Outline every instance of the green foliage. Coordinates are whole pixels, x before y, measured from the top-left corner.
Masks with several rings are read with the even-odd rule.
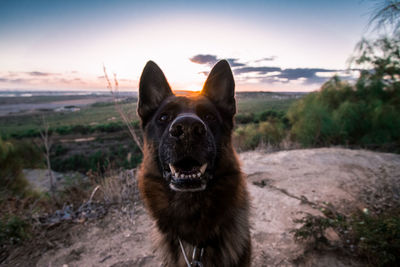
[[[293,231],[296,240],[307,240],[312,239],[315,247],[317,247],[322,244],[328,244],[328,240],[325,235],[325,231],[329,228],[337,229],[340,225],[345,227],[346,220],[345,222],[345,217],[341,216],[332,219],[327,217],[311,215],[312,214],[307,214],[306,216],[293,222],[301,224],[303,225],[301,227]]]
[[[400,144],[400,42],[398,38],[383,38],[373,42],[365,42],[360,48],[360,56],[354,61],[358,64],[365,64],[373,68],[362,71],[360,76],[355,85],[340,81],[338,77],[334,77],[323,85],[320,91],[309,94],[299,101],[292,105],[288,112],[288,119],[292,125],[291,132],[291,137],[305,146],[318,146],[342,144],[363,146],[367,147],[388,144],[393,145],[393,152]]]
[[[40,137],[40,133],[39,129],[28,129],[23,131],[12,133],[10,136],[13,138],[19,139],[28,137],[29,138],[36,137]]]
[[[250,123],[254,121],[254,114],[252,113],[240,113],[235,116],[235,120],[236,124],[245,124]]]
[[[11,142],[6,142],[0,139],[0,189],[2,193],[8,195],[8,194],[24,196],[27,193],[29,185],[22,172],[22,164],[15,148]]]
[[[354,231],[355,239],[359,240],[358,249],[359,254],[368,260],[371,264],[381,266],[393,266],[400,261],[400,213],[391,214],[387,212],[388,213],[378,216],[372,216],[365,214],[358,215],[356,223],[352,224]]]
[[[281,141],[285,137],[284,124],[278,120],[271,120],[258,123],[253,123],[242,125],[235,129],[234,134],[234,140],[237,147],[241,150],[249,150],[254,149],[261,144],[267,144],[274,145],[278,146]]]
[[[25,221],[19,217],[14,215],[8,215],[10,216],[5,216],[2,218],[0,218],[0,245],[7,244],[16,244],[30,237],[29,232],[30,225]]]
[[[18,160],[21,165],[22,168],[45,168],[44,159],[43,153],[40,147],[28,140],[13,140],[12,142],[14,149],[15,155],[15,160]]]
[[[330,228],[340,235],[341,243],[337,245],[346,252],[350,251],[360,258],[364,260],[371,266],[395,266],[400,260],[400,214],[399,210],[386,210],[383,214],[377,215],[369,214],[369,212],[356,212],[348,216],[336,212],[329,212],[335,209],[331,208],[322,210],[325,216],[317,216],[309,214],[295,222],[301,224],[301,227],[293,231],[295,235],[296,240],[311,240],[316,248],[322,244],[327,245],[328,241],[326,234],[326,230]]]
[[[131,169],[136,167],[141,162],[142,156],[140,150],[135,146],[131,146],[125,147],[121,145],[113,146],[108,149],[102,150],[98,150],[88,154],[82,153],[73,154],[65,157],[52,157],[51,160],[52,169],[56,171],[63,172],[73,170],[85,173],[90,170],[97,172],[103,172],[111,167],[114,168],[120,168]],[[64,153],[67,152],[62,148],[58,149]]]

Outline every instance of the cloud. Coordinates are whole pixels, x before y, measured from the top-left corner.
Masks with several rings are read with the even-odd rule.
[[[54,73],[50,73],[37,71],[31,71],[33,72],[28,72],[26,73],[32,76],[48,76],[55,75]]]
[[[88,84],[87,80],[75,74],[71,74],[71,72],[66,72],[65,74],[57,73],[46,72],[36,71],[22,71],[18,72],[6,72],[0,73],[0,84],[16,84],[26,86],[37,86],[46,84],[47,85],[54,85],[58,86],[63,85],[84,85]]]
[[[198,64],[204,64],[211,65],[215,64],[218,60],[217,56],[208,54],[200,54],[196,55],[191,58],[190,59],[191,62]]]
[[[246,64],[238,62],[238,59],[234,58],[230,58],[226,59],[230,64],[231,67],[237,67],[246,66]]]
[[[317,77],[316,73],[319,72],[333,72],[337,70],[326,69],[316,68],[296,68],[294,69],[283,69],[281,73],[277,76],[281,78],[286,78],[290,80],[295,80],[299,78],[313,78]]]
[[[273,61],[278,57],[274,56],[269,56],[271,57],[267,57],[256,60],[253,62],[257,63],[265,61]]]
[[[268,66],[268,62],[274,61],[277,56],[268,56],[270,57],[265,57],[245,63],[240,62],[240,59],[236,58],[228,58],[226,59],[230,64],[234,73],[239,81],[245,83],[256,83],[256,82],[268,84],[274,84],[278,83],[285,84],[291,83],[296,84],[321,84],[326,81],[335,74],[341,78],[347,80],[352,78],[342,70],[319,68],[284,68],[272,66]],[[198,64],[211,66],[221,59],[216,55],[208,54],[198,54],[189,59],[192,62]],[[208,76],[209,72],[210,71],[206,70],[198,73]]]
[[[12,79],[0,77],[0,82],[9,83],[14,83],[18,84],[23,83],[28,83],[32,81],[31,79],[26,79],[20,78]]]
[[[236,79],[243,84],[250,83],[275,84],[290,84],[297,85],[301,84],[306,85],[316,85],[324,83],[334,75],[338,75],[342,80],[354,80],[359,76],[355,74],[356,70],[353,70],[353,73],[346,72],[346,70],[329,69],[321,68],[284,68],[273,66],[269,66],[268,62],[274,61],[277,56],[269,56],[243,63],[241,62],[239,58],[228,58],[226,59],[231,65],[233,73],[237,76]],[[205,65],[209,67],[213,66],[217,62],[221,59],[217,55],[207,54],[198,54],[189,59],[190,61],[197,64]],[[206,76],[209,74],[209,70],[198,72]]]
[[[271,72],[274,72],[281,71],[281,68],[277,67],[240,67],[242,68],[238,68],[234,69],[234,74],[238,75],[246,73],[250,73],[267,74]]]
[[[189,59],[192,62],[197,64],[208,65],[212,66],[220,60],[222,60],[222,58],[218,58],[216,55],[206,54],[198,54]],[[234,58],[227,58],[226,60],[230,63],[231,67],[238,67],[245,66],[245,64],[237,61],[240,59]]]

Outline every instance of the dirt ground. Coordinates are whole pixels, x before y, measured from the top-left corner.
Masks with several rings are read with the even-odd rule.
[[[394,194],[399,194],[400,174],[400,155],[373,152],[361,150],[351,150],[336,148],[284,151],[270,154],[260,151],[253,151],[240,154],[243,172],[247,174],[249,188],[252,198],[252,224],[253,266],[361,266],[361,263],[332,252],[317,253],[307,251],[306,244],[295,242],[292,230],[299,226],[292,221],[305,213],[320,214],[311,203],[330,202],[343,213],[356,209],[362,209],[373,202],[378,204],[383,197],[383,188],[391,188]],[[162,266],[152,246],[151,237],[152,223],[140,202],[136,207],[133,215],[122,208],[112,208],[103,219],[92,222],[76,223],[50,238],[47,248],[39,247],[35,250],[25,251],[21,248],[16,249],[1,266],[111,266],[115,267],[132,266]],[[338,236],[332,233],[330,238],[334,239]]]

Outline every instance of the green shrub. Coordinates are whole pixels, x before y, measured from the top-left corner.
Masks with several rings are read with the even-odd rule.
[[[363,42],[360,56],[354,61],[358,64],[366,64],[371,67],[362,71],[355,85],[342,81],[337,77],[333,77],[322,86],[320,91],[309,94],[291,106],[288,112],[288,118],[292,126],[291,131],[291,137],[305,146],[315,146],[343,144],[369,147],[380,146],[387,144],[391,146],[394,152],[399,151],[400,141],[400,38],[396,35],[393,39],[382,38],[372,42]]]
[[[354,255],[363,260],[370,266],[396,266],[396,263],[400,262],[400,214],[399,210],[387,210],[383,213],[379,215],[370,214],[367,212],[356,212],[348,216],[343,215],[337,212],[330,212],[332,208],[326,210],[322,209],[325,216],[317,216],[309,214],[294,222],[302,224],[301,227],[293,231],[295,235],[296,240],[312,241],[315,248],[321,248],[320,245],[328,245],[328,241],[325,230],[330,228],[339,234],[341,242],[337,246],[338,249],[343,249],[347,254],[350,250]]]
[[[116,132],[121,131],[125,129],[126,129],[126,127],[123,123],[119,122],[111,122],[111,123],[96,125],[94,129],[95,131],[102,132],[108,132],[106,133],[112,132]]]
[[[0,139],[0,190],[4,192],[1,193],[8,195],[8,194],[15,195],[25,196],[29,191],[29,184],[22,173],[22,169],[23,165],[14,147],[11,142],[6,142]]]
[[[372,216],[365,214],[358,215],[356,222],[352,224],[355,240],[358,240],[358,253],[368,261],[371,265],[384,266],[394,266],[400,262],[400,213],[391,214],[389,212],[378,216]]]
[[[58,144],[54,147],[53,152],[55,157],[64,155],[68,152],[69,149],[66,147],[60,144]]]
[[[258,123],[251,123],[237,127],[234,132],[233,136],[236,147],[240,150],[251,150],[257,147],[262,144],[268,144],[278,146],[282,140],[285,136],[285,131],[283,123],[277,120],[271,120]]]
[[[254,122],[254,114],[252,113],[240,113],[235,116],[235,122],[238,124],[245,124],[249,123]]]
[[[317,146],[342,144],[359,145],[380,145],[388,143],[395,143],[400,141],[400,110],[397,103],[400,101],[400,90],[397,94],[390,92],[391,98],[387,97],[388,92],[382,89],[378,94],[376,88],[369,91],[364,87],[362,91],[349,89],[349,84],[340,81],[336,78],[334,78],[322,86],[321,91],[317,92],[311,93],[291,106],[288,112],[288,117],[292,126],[290,133],[293,139],[305,146]]]
[[[16,160],[17,160],[17,158],[20,163],[22,168],[43,168],[45,167],[44,160],[44,155],[42,150],[35,144],[30,140],[13,140],[12,143],[14,148]]]
[[[2,217],[4,218],[0,218],[0,245],[7,244],[15,244],[19,243],[28,238],[29,238],[29,228],[30,228],[28,223],[20,218],[20,217],[13,215],[10,215],[6,216]]]
[[[136,167],[141,162],[142,156],[141,152],[137,146],[133,145],[126,147],[119,145],[117,146],[112,146],[107,149],[95,151],[91,153],[81,153],[70,155],[66,157],[62,155],[55,156],[51,158],[52,169],[56,171],[63,172],[73,170],[85,173],[90,170],[97,172],[103,172],[110,168],[120,168],[131,169]]]
[[[265,143],[277,145],[281,142],[285,135],[284,127],[282,123],[278,121],[269,120],[271,121],[266,121],[259,123],[258,130],[261,134],[262,140]]]
[[[19,139],[28,137],[29,138],[36,137],[40,137],[40,131],[37,129],[29,129],[21,132],[13,133],[10,136],[13,138]]]

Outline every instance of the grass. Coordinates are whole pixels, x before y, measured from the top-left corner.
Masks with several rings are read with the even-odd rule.
[[[16,134],[32,130],[38,130],[41,124],[41,116],[44,115],[51,128],[56,128],[60,126],[89,125],[103,124],[109,122],[121,122],[120,116],[113,105],[93,105],[81,108],[81,110],[73,112],[48,112],[40,114],[12,115],[13,116],[0,117],[0,135],[4,137],[10,136],[12,134]],[[136,112],[136,103],[134,102],[122,103],[121,107],[128,112],[129,116],[134,120],[138,119]]]
[[[238,114],[253,113],[262,112],[260,111],[268,110],[283,111],[287,111],[290,105],[296,100],[295,98],[285,99],[277,99],[270,97],[252,97],[250,98],[238,98],[237,102],[237,106]]]
[[[62,126],[86,125],[92,125],[103,124],[111,122],[122,122],[120,117],[113,104],[100,102],[82,108],[78,111],[72,112],[54,112],[50,111],[39,114],[12,115],[8,116],[0,117],[0,136],[4,137],[8,137],[12,134],[18,134],[29,131],[34,131],[38,130],[41,124],[42,115],[44,115],[50,127],[55,128]],[[297,99],[293,98],[279,99],[273,97],[273,95],[269,95],[254,93],[254,96],[243,97],[239,94],[237,98],[237,102],[238,114],[253,114],[261,112],[265,110],[286,111],[289,107]],[[120,104],[122,108],[131,120],[137,120],[139,119],[136,113],[137,104],[135,99],[131,99]],[[0,102],[5,100],[0,97]]]
[[[0,97],[0,105],[11,104],[27,104],[46,103],[58,101],[77,100],[79,100],[89,98],[93,98],[93,96],[89,95],[41,95],[43,96],[22,97]]]

